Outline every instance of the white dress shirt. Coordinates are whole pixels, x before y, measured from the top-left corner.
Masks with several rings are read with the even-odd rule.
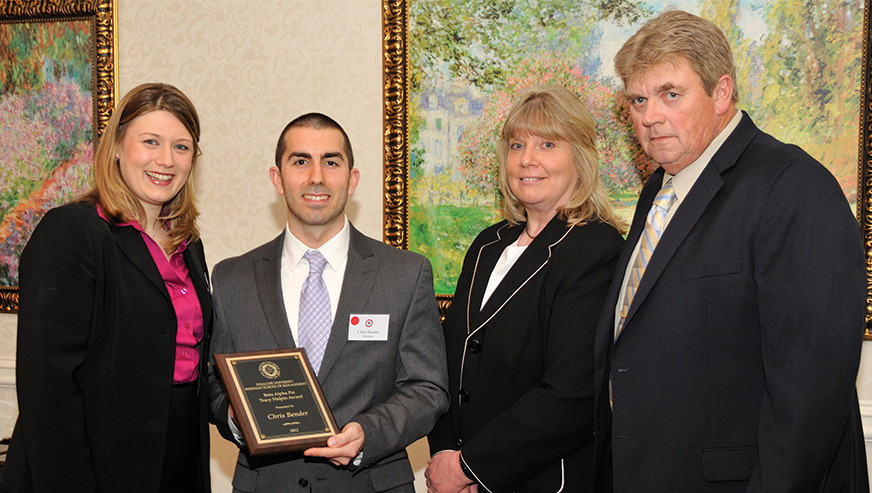
[[[286,226],[281,263],[281,277],[282,293],[293,340],[298,344],[298,323],[300,298],[302,287],[309,272],[309,264],[303,255],[310,249],[293,235]],[[346,216],[342,230],[317,250],[326,258],[327,264],[322,273],[330,298],[331,312],[331,319],[334,323],[346,267],[350,238],[349,224]]]
[[[480,309],[483,308],[490,297],[505,276],[520,256],[525,250],[527,246],[519,246],[520,237],[514,243],[506,247],[502,253],[496,265],[491,273],[482,301]]]

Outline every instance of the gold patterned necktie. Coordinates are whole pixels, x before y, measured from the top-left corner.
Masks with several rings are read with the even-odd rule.
[[[620,315],[620,320],[615,335],[616,340],[622,329],[634,296],[652,254],[665,228],[667,215],[669,210],[677,198],[670,178],[663,186],[657,195],[646,218],[645,228],[640,239],[639,250],[628,279],[623,303]]]

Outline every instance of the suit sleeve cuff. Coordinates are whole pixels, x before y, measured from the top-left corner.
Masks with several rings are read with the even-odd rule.
[[[227,419],[228,427],[232,435],[239,445],[245,445],[244,438],[240,429],[236,425],[234,421],[232,420],[230,412],[230,408],[228,407],[227,415]]]

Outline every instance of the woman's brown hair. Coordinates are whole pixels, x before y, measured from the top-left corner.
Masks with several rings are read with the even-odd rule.
[[[123,97],[113,113],[100,140],[95,157],[93,173],[95,182],[94,187],[84,195],[83,200],[99,204],[111,222],[115,224],[134,221],[145,227],[146,216],[143,207],[122,177],[116,154],[128,125],[138,117],[151,112],[161,110],[169,112],[183,124],[192,137],[194,146],[190,172],[186,182],[177,195],[163,206],[159,219],[168,229],[170,244],[165,246],[168,252],[173,252],[183,241],[194,242],[200,237],[196,225],[197,211],[194,198],[193,177],[197,159],[201,152],[199,147],[200,125],[198,114],[191,101],[177,87],[162,83],[147,83],[136,87]]]

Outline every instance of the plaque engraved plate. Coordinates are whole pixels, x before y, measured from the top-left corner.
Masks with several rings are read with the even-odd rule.
[[[329,437],[338,433],[336,423],[303,348],[214,355],[216,365],[222,378],[239,426],[242,432],[249,455],[253,456],[286,452],[297,452],[308,448],[325,446]]]

